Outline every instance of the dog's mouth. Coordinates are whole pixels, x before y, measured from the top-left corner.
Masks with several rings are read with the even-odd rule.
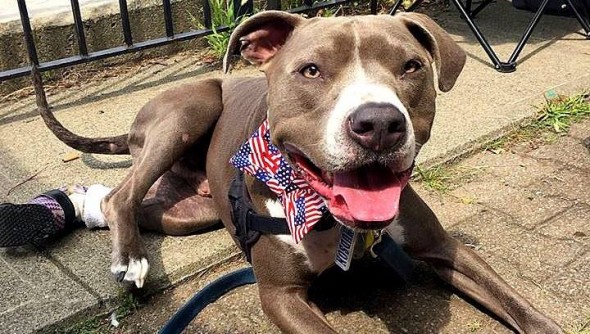
[[[322,170],[311,162],[305,155],[298,150],[288,147],[289,156],[296,166],[296,170],[318,194],[324,198],[332,215],[343,224],[354,229],[381,229],[389,225],[398,214],[401,192],[408,182],[412,171],[413,166],[401,172],[396,172],[392,168],[376,164],[365,165],[358,168],[346,171],[330,172]]]

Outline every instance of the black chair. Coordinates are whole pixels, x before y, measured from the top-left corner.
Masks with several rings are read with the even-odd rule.
[[[533,18],[528,25],[524,33],[510,57],[506,62],[501,61],[474,21],[476,15],[494,0],[484,0],[474,9],[472,9],[472,0],[465,0],[465,4],[460,0],[451,0],[458,10],[492,62],[496,70],[503,73],[509,73],[516,70],[516,61],[546,9],[550,0],[544,0],[542,1]],[[574,5],[573,0],[559,0],[570,7],[574,15],[583,28],[586,34],[586,38],[590,40],[590,25],[587,19],[583,17],[578,8]],[[388,14],[393,15],[400,9],[403,0],[397,0]],[[414,11],[424,0],[417,0],[408,8],[404,8],[405,11]],[[586,17],[590,16],[589,10],[585,10]]]

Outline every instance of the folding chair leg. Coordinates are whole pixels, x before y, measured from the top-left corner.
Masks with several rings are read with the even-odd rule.
[[[394,5],[391,9],[389,13],[389,15],[394,15],[397,11],[401,5],[403,0],[397,0]]]
[[[573,11],[578,21],[582,26],[586,33],[586,38],[590,40],[590,25],[588,21],[582,17],[581,13],[579,11],[576,7],[571,0],[565,0],[570,7]],[[590,20],[590,11],[587,11],[589,18]]]
[[[478,41],[492,62],[496,70],[500,72],[507,73],[515,71],[516,67],[516,63],[505,63],[500,61],[497,55],[492,48],[479,29],[475,24],[460,1],[461,0],[453,0],[454,5],[455,5],[467,23],[468,26],[472,31]]]
[[[527,27],[524,34],[520,40],[508,61],[508,63],[516,63],[516,60],[530,37],[534,29],[538,23],[545,9],[548,4],[549,0],[543,0],[540,6],[536,12],[533,18]]]
[[[473,21],[474,16],[493,0],[484,0],[475,10],[471,11],[472,4],[472,0],[467,0],[465,5],[459,0],[452,0],[454,4],[484,50],[490,59],[497,71],[504,73],[509,73],[516,70],[516,61],[524,47],[528,41],[533,31],[540,20],[550,0],[543,0],[527,28],[507,62],[501,62],[497,55],[479,29]],[[578,21],[582,26],[585,31],[587,39],[590,39],[590,22],[584,18],[578,9],[571,0],[563,0],[571,7]],[[397,0],[389,14],[394,15],[401,5],[403,0]],[[418,0],[406,11],[412,11],[424,0]]]
[[[371,0],[370,3],[370,11],[372,15],[376,15],[377,13],[377,9],[378,5],[377,0]]]

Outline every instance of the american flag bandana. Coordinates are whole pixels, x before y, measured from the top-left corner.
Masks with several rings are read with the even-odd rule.
[[[268,120],[265,120],[262,124],[240,148],[238,152],[230,159],[230,163],[235,167],[265,183],[278,197],[283,207],[288,226],[294,241],[297,243],[306,235],[328,210],[322,198],[308,184],[305,180],[297,175],[276,147],[271,142],[270,130]]]

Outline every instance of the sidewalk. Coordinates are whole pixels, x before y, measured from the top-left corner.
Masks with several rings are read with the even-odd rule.
[[[488,165],[514,165],[520,173],[498,167],[493,171],[505,173],[497,177],[481,175],[480,180],[489,182],[490,190],[473,196],[483,204],[465,205],[427,195],[428,201],[450,227],[479,242],[481,254],[516,287],[564,325],[577,321],[588,315],[588,238],[571,236],[578,231],[588,235],[586,223],[588,198],[587,156],[579,152],[571,156],[579,170],[573,171],[555,167],[523,169],[513,156],[504,156],[507,162]],[[589,42],[574,32],[580,29],[574,19],[545,16],[522,54],[522,62],[514,74],[500,74],[491,68],[484,53],[456,11],[437,12],[436,18],[468,52],[468,63],[454,90],[438,97],[438,111],[431,140],[420,155],[420,163],[430,165],[446,161],[475,148],[534,115],[534,106],[543,103],[543,94],[551,88],[564,95],[590,88],[590,67]],[[24,333],[62,324],[71,324],[92,315],[112,311],[122,290],[109,273],[110,243],[108,231],[78,231],[41,251],[26,249],[0,251],[0,333]],[[36,113],[33,98],[0,105],[0,201],[21,202],[42,191],[68,183],[102,183],[113,186],[123,178],[130,163],[128,156],[117,157],[82,155],[80,159],[63,164],[62,157],[71,150],[51,135]],[[83,87],[76,87],[48,97],[58,118],[74,132],[91,137],[125,133],[139,107],[163,89],[201,77],[219,74],[199,65],[189,56],[176,56],[113,78],[101,80]],[[489,318],[478,313],[448,291],[426,271],[409,290],[393,291],[390,313],[368,311],[374,331],[396,329],[400,324],[415,325],[411,320],[423,316],[423,330],[405,329],[415,333],[437,332],[442,325],[463,326],[474,318],[490,328]],[[221,230],[188,237],[168,237],[144,234],[152,266],[146,289],[152,293],[173,286],[188,277],[196,277],[237,252],[226,233]],[[531,14],[517,11],[503,3],[498,3],[481,13],[478,21],[504,59],[512,49]],[[266,320],[258,314],[257,300],[250,294],[234,301],[248,301],[246,310],[227,297],[227,312],[208,311],[211,319],[216,317],[219,322],[203,323],[201,332],[233,332],[230,328],[210,327],[232,325],[227,318],[240,309],[241,331],[264,331]],[[338,296],[331,298],[341,302],[329,316],[353,319],[340,329],[355,328],[354,319],[365,319],[361,307],[384,304],[376,292],[366,291],[366,303]],[[538,182],[539,190],[555,196],[543,197],[533,191],[533,199],[519,197],[524,185],[516,179],[520,174]],[[579,178],[571,187],[562,187],[560,182],[570,176]],[[562,189],[578,192],[578,201],[568,197],[559,193]],[[557,148],[552,154],[559,154],[556,165],[571,152]],[[480,209],[500,205],[502,201],[515,204],[502,210]],[[188,294],[169,304],[166,310],[171,313]],[[539,223],[550,217],[563,220],[555,224]],[[474,182],[471,186],[486,190],[489,184]],[[504,17],[506,24],[496,28],[496,17]],[[545,216],[533,218],[538,207]],[[510,186],[495,183],[505,178]],[[153,332],[155,327],[150,327],[138,332]],[[581,217],[577,226],[573,222],[574,217]],[[259,74],[251,68],[246,74]],[[468,217],[478,216],[470,224]],[[246,289],[254,294],[255,286]]]

